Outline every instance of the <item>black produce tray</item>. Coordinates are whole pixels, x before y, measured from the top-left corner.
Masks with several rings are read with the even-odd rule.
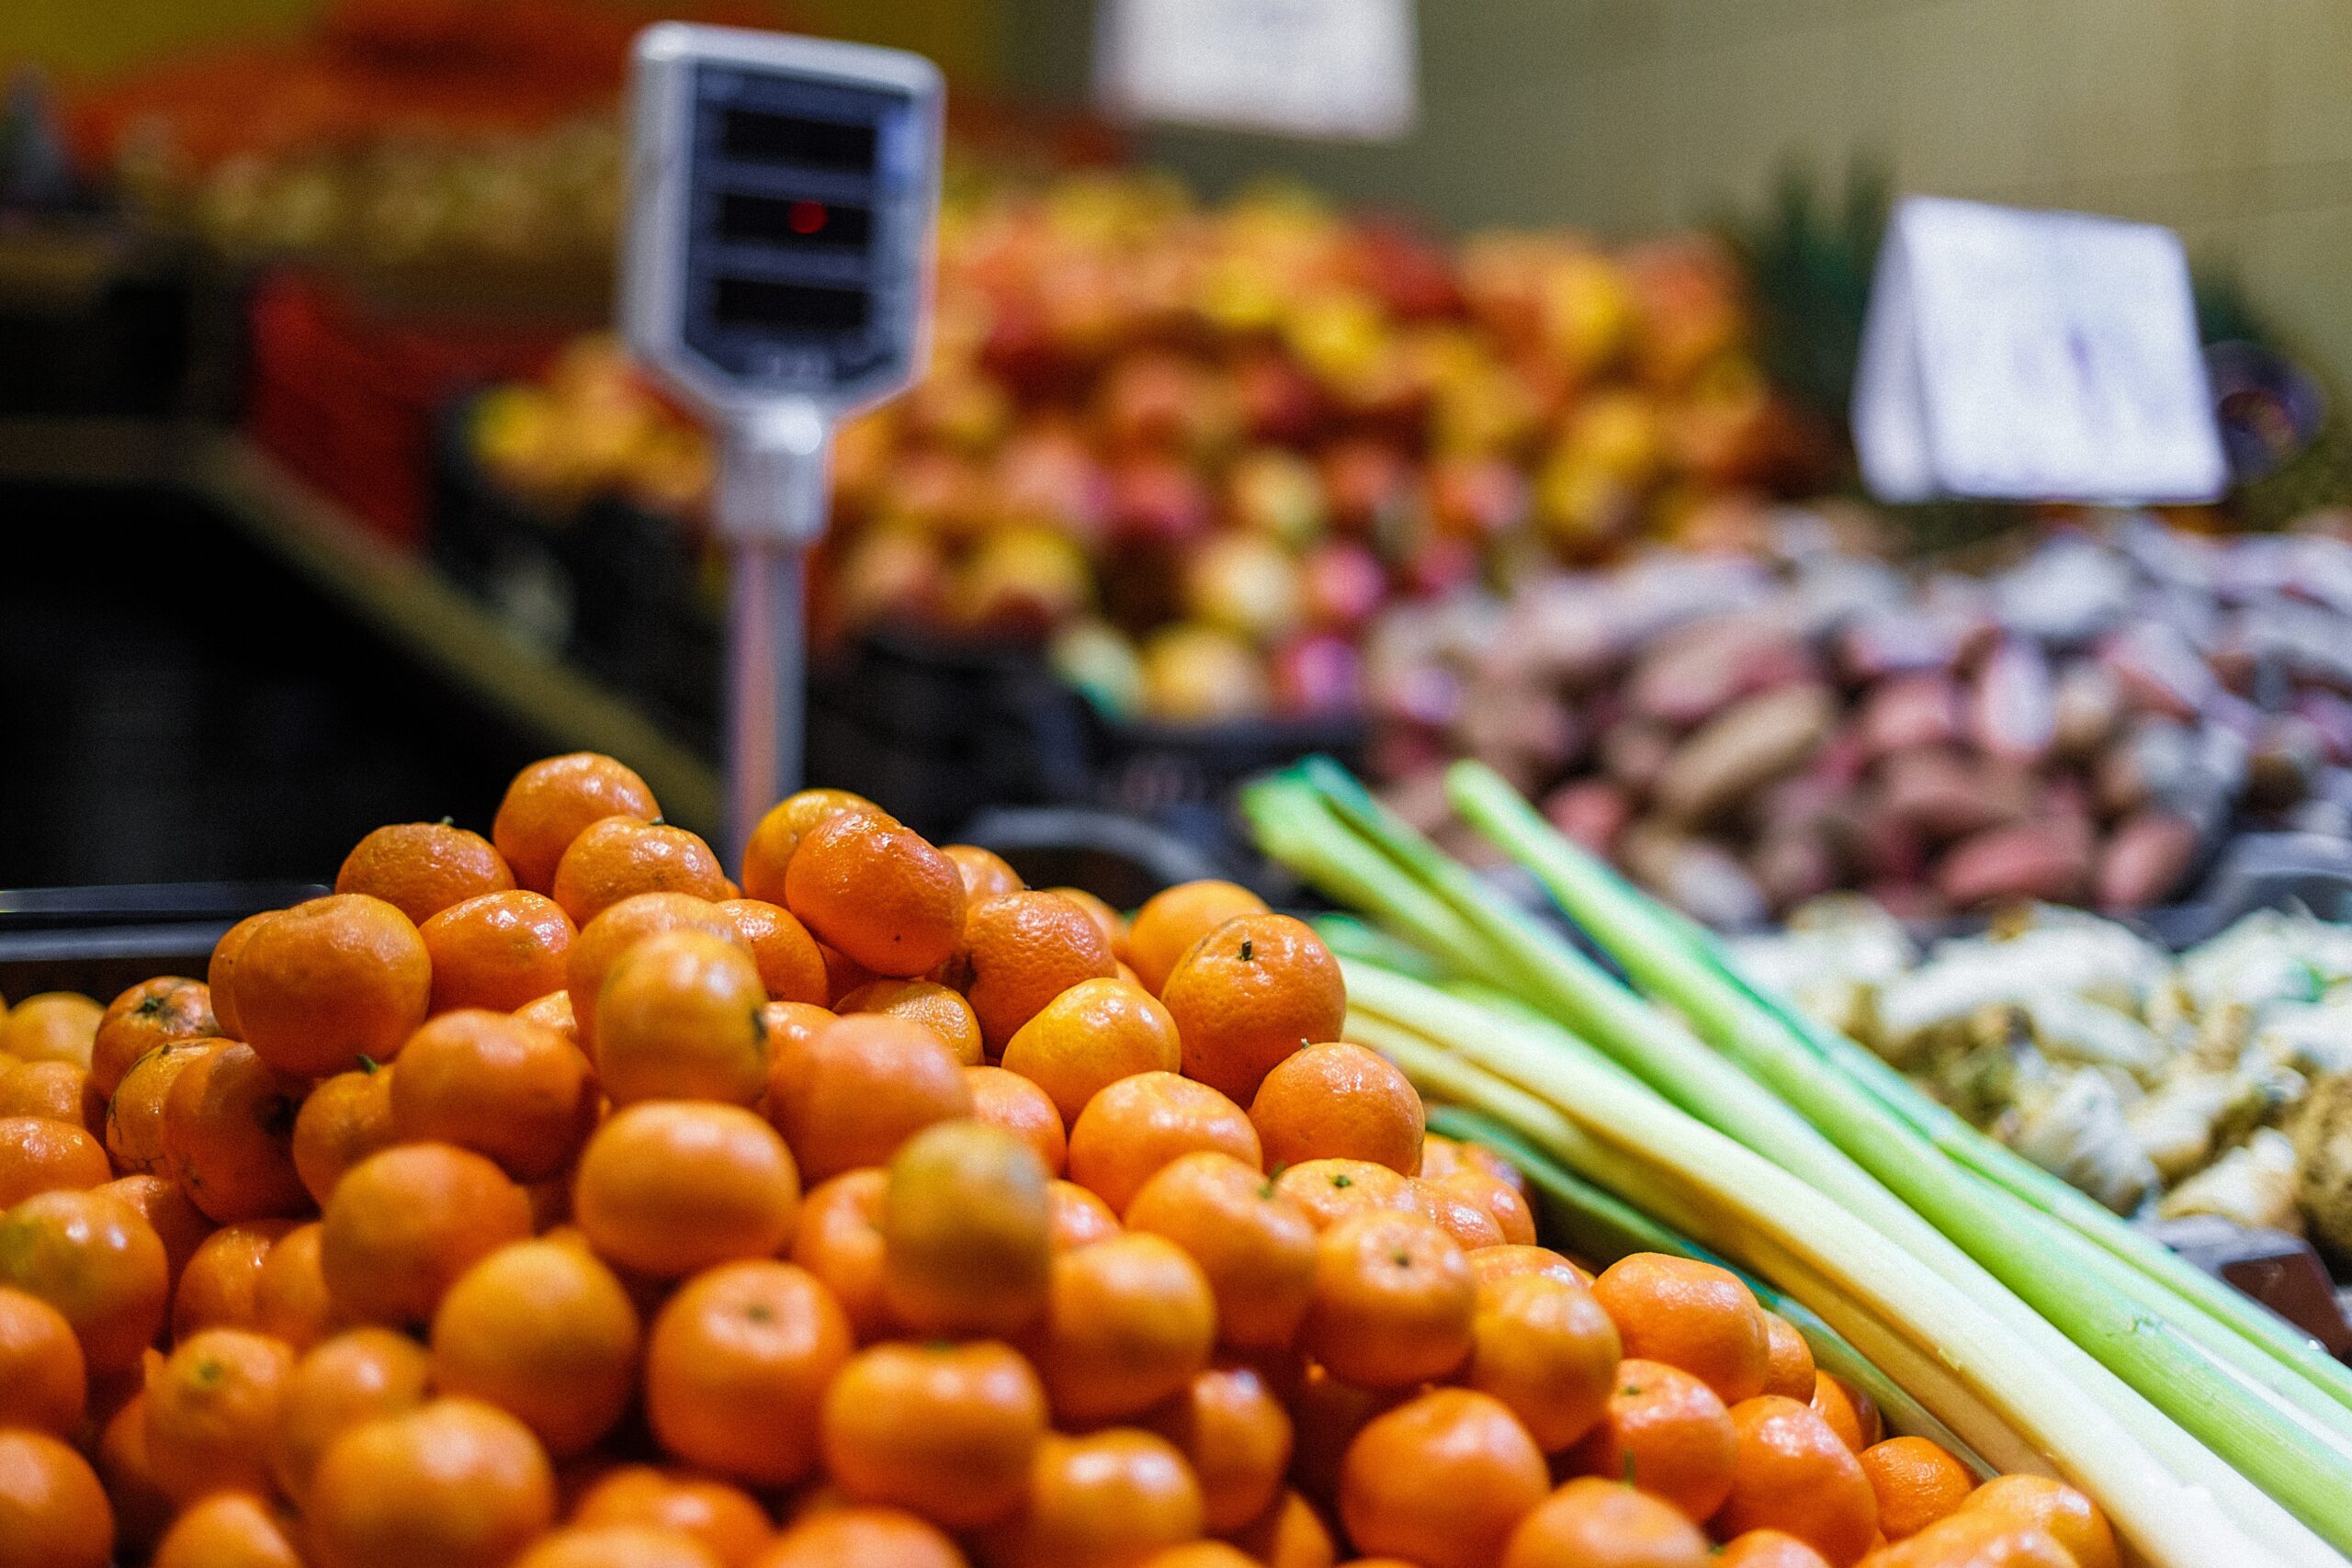
[[[319,884],[292,883],[208,883],[0,890],[0,993],[17,999],[49,989],[74,991],[105,1001],[139,981],[162,974],[204,976],[214,943],[236,921],[261,910],[284,907],[329,891]]]

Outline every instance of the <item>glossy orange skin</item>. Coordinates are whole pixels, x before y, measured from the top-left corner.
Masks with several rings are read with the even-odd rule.
[[[679,828],[617,813],[590,823],[577,834],[560,860],[548,892],[577,926],[582,926],[622,898],[646,893],[679,893],[717,902],[735,896],[712,850],[700,837]]]
[[[2079,1568],[2082,1561],[2056,1536],[2041,1527],[1990,1510],[1965,1509],[1925,1529],[1885,1552],[1886,1568]]]
[[[1114,958],[1124,962],[1126,955],[1127,929],[1125,919],[1100,897],[1082,888],[1064,886],[1045,889],[1069,898],[1085,909],[1112,947]]]
[[[0,1568],[107,1568],[112,1555],[115,1535],[112,1509],[96,1473],[77,1452],[49,1434],[29,1430],[0,1430]]]
[[[1768,1368],[1764,1392],[1804,1402],[1810,1402],[1815,1384],[1815,1368],[1810,1348],[1802,1334],[1784,1318],[1774,1313],[1764,1313],[1768,1344]]]
[[[1420,1188],[1385,1166],[1351,1159],[1313,1160],[1283,1168],[1274,1179],[1277,1191],[1302,1210],[1318,1232],[1352,1214],[1377,1212],[1409,1213],[1433,1219]]]
[[[175,1511],[170,1500],[154,1484],[145,1451],[145,1412],[147,1398],[142,1387],[102,1424],[92,1459],[114,1512],[118,1544],[127,1554],[150,1549],[172,1522]]]
[[[548,1460],[527,1429],[509,1415],[476,1402],[446,1398],[347,1429],[328,1447],[314,1470],[306,1517],[308,1542],[316,1568],[407,1568],[428,1562],[443,1568],[502,1568],[553,1521],[556,1493]]]
[[[124,1172],[138,1174],[158,1173],[165,1169],[163,1149],[163,1117],[170,1089],[181,1072],[201,1055],[218,1047],[209,1041],[187,1041],[161,1045],[142,1055],[129,1067],[108,1099],[103,1133],[110,1156]]]
[[[340,1435],[368,1421],[415,1409],[426,1401],[431,1368],[429,1353],[412,1337],[379,1327],[364,1327],[338,1333],[301,1356],[285,1382],[279,1396],[277,1423],[268,1444],[267,1458],[275,1483],[299,1505],[306,1504],[311,1479],[321,1456]]]
[[[617,1277],[586,1249],[540,1238],[511,1245],[482,1258],[451,1285],[435,1312],[430,1337],[434,1387],[444,1395],[467,1396],[494,1404],[521,1419],[554,1457],[584,1451],[615,1427],[636,1392],[640,1328],[637,1311]]]
[[[1435,1179],[1440,1190],[1476,1202],[1494,1217],[1507,1245],[1536,1245],[1536,1230],[1532,1208],[1518,1188],[1483,1169],[1466,1165]]]
[[[1348,1536],[1360,1552],[1400,1556],[1430,1568],[1483,1568],[1494,1561],[1521,1520],[1544,1498],[1549,1485],[1542,1453],[1501,1403],[1466,1389],[1440,1389],[1419,1395],[1370,1420],[1349,1446],[1340,1477],[1340,1515]]]
[[[830,983],[819,946],[802,923],[780,904],[748,897],[722,900],[716,906],[751,948],[769,999],[823,1006],[831,999]]]
[[[303,1090],[301,1083],[277,1071],[247,1044],[231,1043],[198,1056],[175,1077],[165,1098],[161,1130],[165,1170],[208,1216],[220,1224],[298,1213],[309,1201],[292,1157],[291,1137]]]
[[[806,1043],[777,1052],[769,1077],[767,1114],[793,1148],[812,1181],[860,1167],[885,1164],[907,1138],[934,1122],[970,1116],[973,1102],[960,1063],[933,1032],[906,1020],[876,1014],[852,1014],[820,1027]]]
[[[87,1397],[86,1366],[71,1324],[47,1302],[13,1288],[0,1287],[0,1429],[20,1427],[41,1430],[61,1438],[70,1437],[82,1419]]]
[[[203,982],[180,976],[160,976],[130,986],[114,998],[101,1017],[95,1034],[88,1073],[98,1094],[110,1097],[132,1065],[153,1049],[175,1041],[218,1035],[220,1028],[211,1006],[209,987]]]
[[[343,1175],[365,1158],[391,1145],[398,1136],[392,1111],[390,1070],[379,1066],[340,1073],[319,1083],[302,1102],[294,1122],[289,1149],[298,1178],[313,1202],[322,1209]]]
[[[1295,1485],[1319,1506],[1329,1509],[1336,1506],[1342,1461],[1356,1435],[1374,1416],[1405,1402],[1411,1391],[1369,1389],[1338,1379],[1327,1368],[1309,1362],[1287,1399],[1294,1424],[1294,1455],[1290,1475]]]
[[[1095,1094],[1120,1079],[1146,1072],[1175,1072],[1182,1065],[1182,1048],[1173,1020],[1158,999],[1138,986],[1117,978],[1083,980],[1057,995],[1014,1032],[1003,1048],[1002,1065],[1035,1082],[1053,1100],[1066,1122],[1074,1122]]]
[[[1618,1260],[1596,1280],[1593,1292],[1618,1325],[1627,1355],[1679,1367],[1707,1382],[1728,1406],[1762,1393],[1770,1371],[1770,1346],[1763,1313],[1746,1285],[1728,1270],[1709,1263],[1643,1252]]]
[[[861,1352],[850,1360],[824,1394],[820,1435],[826,1474],[843,1494],[857,1502],[904,1507],[951,1531],[995,1524],[1020,1508],[1031,1486],[1032,1464],[1048,1424],[1046,1394],[1030,1363],[1003,1344],[977,1341],[959,1345],[883,1344]]]
[[[1057,893],[1021,892],[988,898],[972,907],[964,928],[966,988],[989,1051],[1001,1054],[1018,1031],[1069,988],[1090,979],[1115,979],[1117,964],[1100,929],[1083,907]]]
[[[237,1013],[246,1044],[275,1068],[302,1077],[315,1077],[349,1068],[361,1055],[379,1062],[390,1060],[428,1012],[431,985],[430,955],[413,923],[396,908],[365,894],[338,894],[307,901],[262,924],[245,943],[237,960],[234,984]]]
[[[566,957],[566,987],[574,1017],[576,1043],[594,1059],[596,1038],[594,1011],[604,981],[617,959],[639,941],[656,932],[682,930],[698,931],[730,941],[741,942],[733,923],[709,901],[684,894],[650,892],[621,900],[582,927]]]
[[[514,1016],[557,1032],[578,1048],[578,1032],[568,990],[557,989],[536,998],[523,1007],[514,1010]]]
[[[411,1144],[386,1148],[355,1166],[335,1188],[322,1215],[321,1268],[336,1309],[353,1322],[397,1325],[429,1323],[448,1286],[482,1257],[531,1235],[531,1210],[524,1191],[485,1156],[446,1144]]]
[[[483,837],[447,823],[419,822],[390,825],[374,829],[359,840],[341,865],[334,884],[337,894],[366,894],[385,900],[419,925],[445,910],[472,897],[514,889],[515,880],[503,855]]]
[[[1415,1179],[1408,1179],[1409,1189],[1422,1211],[1467,1252],[1507,1244],[1504,1232],[1487,1206],[1441,1184]]]
[[[302,1560],[293,1542],[295,1525],[253,1496],[234,1492],[210,1495],[177,1518],[158,1544],[149,1568],[302,1568]]]
[[[837,1011],[842,1014],[874,1013],[904,1019],[930,1029],[967,1067],[982,1062],[984,1051],[978,1018],[962,994],[933,981],[883,978],[866,982],[839,998]]]
[[[1315,1283],[1316,1231],[1307,1216],[1255,1168],[1219,1151],[1200,1151],[1182,1156],[1155,1172],[1128,1206],[1125,1222],[1131,1228],[1164,1236],[1183,1249],[1203,1270],[1215,1297],[1220,1342],[1241,1348],[1272,1349],[1289,1345],[1305,1318]]]
[[[549,892],[562,854],[583,829],[603,818],[619,813],[649,821],[661,814],[652,793],[639,774],[607,755],[582,752],[543,760],[522,770],[510,784],[494,818],[492,838],[520,886],[544,894]]]
[[[1617,1374],[1622,1346],[1614,1325],[1587,1288],[1542,1275],[1521,1275],[1477,1284],[1472,1356],[1464,1375],[1465,1383],[1499,1400],[1514,1412],[1544,1453],[1557,1452],[1578,1440],[1601,1419]]]
[[[11,1206],[38,1193],[62,1190],[77,1190],[97,1187],[111,1179],[112,1169],[101,1143],[80,1125],[41,1117],[17,1115],[0,1117],[0,1206]]]
[[[1183,1251],[1164,1237],[1132,1231],[1054,1258],[1049,1307],[1044,1325],[1026,1342],[1058,1424],[1083,1427],[1136,1416],[1185,1388],[1208,1362],[1216,1334],[1215,1305],[1206,1277]]]
[[[235,1009],[233,984],[235,974],[246,944],[259,928],[283,911],[266,909],[243,919],[228,930],[217,942],[209,959],[206,976],[210,993],[210,1001],[220,1034],[233,1038],[240,1037],[242,1021]]]
[[[1066,1179],[1056,1179],[1048,1185],[1049,1237],[1053,1250],[1057,1253],[1075,1250],[1118,1234],[1122,1228],[1117,1218],[1097,1195]]]
[[[1329,1530],[1313,1506],[1295,1490],[1285,1490],[1267,1511],[1240,1530],[1228,1533],[1231,1542],[1266,1568],[1333,1568],[1338,1554]]]
[[[973,1120],[935,1123],[907,1141],[890,1161],[880,1224],[884,1243],[882,1294],[892,1317],[919,1337],[1007,1337],[1028,1327],[1046,1314],[1056,1269],[1050,1244],[1049,1174],[1030,1147],[1016,1136]]]
[[[922,975],[954,955],[962,942],[966,915],[964,883],[953,862],[919,835],[871,813],[845,812],[831,816],[804,835],[789,859],[781,901],[817,938],[877,976],[907,977]]]
[[[225,1225],[204,1239],[183,1269],[175,1290],[171,1320],[173,1340],[179,1341],[209,1327],[255,1328],[259,1323],[258,1287],[263,1263],[278,1240],[294,1228],[293,1221],[280,1218]]]
[[[437,1014],[463,1007],[513,1012],[566,985],[568,954],[577,933],[573,920],[550,897],[528,891],[514,890],[481,894],[432,914],[419,928],[432,967],[429,1011]]]
[[[1358,1159],[1383,1165],[1407,1177],[1419,1169],[1426,1115],[1419,1094],[1394,1066],[1375,1053],[1350,1043],[1313,1044],[1284,1058],[1265,1076],[1249,1107],[1270,1164],[1280,1167],[1325,1158]]]
[[[646,1389],[648,1419],[663,1448],[682,1460],[749,1484],[777,1487],[803,1480],[817,1467],[819,1413],[828,1386],[853,1354],[849,1321],[815,1276],[792,1264],[761,1259],[723,1265],[690,1280],[656,1316],[647,1344]]]
[[[1905,1540],[1959,1509],[1975,1489],[1976,1476],[1947,1451],[1923,1437],[1897,1437],[1869,1447],[1858,1457],[1878,1502],[1878,1527],[1890,1542]]]
[[[119,1199],[149,1224],[162,1244],[165,1255],[169,1292],[175,1294],[180,1275],[205,1238],[216,1228],[177,1185],[160,1176],[135,1174],[119,1178],[93,1190]]]
[[[1094,1096],[1069,1129],[1069,1178],[1100,1196],[1116,1213],[1124,1213],[1146,1182],[1163,1167],[1185,1154],[1200,1150],[1221,1152],[1254,1168],[1262,1168],[1262,1156],[1257,1133],[1239,1105],[1214,1089],[1172,1073],[1154,1071],[1118,1080]]]
[[[767,999],[756,965],[741,943],[686,930],[650,935],[620,954],[599,988],[595,1063],[599,1087],[616,1106],[656,1099],[712,1100],[748,1107],[766,1090],[770,1066],[768,1041],[761,1012]]]
[[[1228,919],[1266,912],[1266,905],[1253,892],[1229,882],[1204,880],[1177,886],[1154,896],[1139,908],[1129,927],[1125,957],[1144,987],[1157,996],[1185,953],[1203,937]]]
[[[1067,1163],[1067,1134],[1061,1115],[1045,1092],[1025,1077],[995,1066],[967,1066],[964,1077],[972,1096],[974,1119],[1012,1134],[1030,1146],[1051,1175],[1059,1175]]]
[[[941,847],[942,852],[955,864],[965,887],[968,903],[975,905],[983,899],[1025,890],[1026,885],[1010,864],[994,852],[981,847],[966,844],[949,844]]]
[[[648,1465],[623,1465],[607,1472],[578,1499],[571,1517],[582,1525],[641,1524],[677,1531],[696,1540],[721,1568],[747,1568],[769,1544],[775,1533],[764,1510],[748,1493],[730,1483],[691,1472],[666,1471]]]
[[[800,1208],[800,1178],[791,1151],[769,1125],[741,1107],[699,1102],[650,1101],[616,1111],[593,1135],[581,1158],[573,1191],[574,1219],[598,1254],[624,1268],[658,1278],[675,1279],[731,1260],[771,1257],[783,1248],[793,1234]]]
[[[1713,1568],[1827,1568],[1826,1561],[1808,1544],[1781,1531],[1768,1529],[1747,1531],[1724,1542],[1713,1560]]]
[[[1249,1104],[1269,1071],[1308,1043],[1337,1040],[1345,1022],[1345,993],[1337,960],[1306,924],[1289,916],[1246,915],[1215,929],[1188,950],[1159,993],[1178,1024],[1184,1048],[1184,1072]]]
[[[1204,1528],[1216,1534],[1241,1529],[1270,1509],[1281,1493],[1292,1450],[1293,1431],[1289,1415],[1260,1372],[1244,1364],[1234,1363],[1204,1369],[1183,1389],[1143,1414],[1138,1422],[1172,1442],[1192,1467],[1203,1498]]]
[[[1181,1455],[1164,1439],[1138,1429],[1114,1427],[1081,1437],[1047,1436],[1038,1448],[1031,1467],[1029,1495],[1020,1512],[979,1539],[978,1554],[988,1568],[1118,1568],[1159,1549],[1193,1540],[1201,1532],[1202,1506],[1198,1487]]]
[[[155,1230],[134,1207],[104,1190],[51,1191],[28,1198],[0,1215],[0,1282],[45,1301],[71,1324],[93,1377],[135,1367],[164,1323],[168,1278],[166,1255]]]
[[[1811,1404],[1852,1451],[1859,1453],[1882,1439],[1882,1420],[1874,1402],[1834,1375],[1816,1370]]]
[[[519,1183],[544,1180],[569,1168],[598,1116],[597,1082],[581,1052],[552,1032],[504,1012],[467,1009],[437,1015],[413,1034],[390,1079],[390,1104],[393,1132],[403,1142],[444,1142],[486,1156]]]
[[[1514,1531],[1501,1558],[1500,1568],[1709,1568],[1713,1561],[1709,1540],[1690,1521],[1654,1497],[1617,1483],[1589,1477],[1569,1481],[1536,1507]]]
[[[105,1009],[92,998],[71,992],[47,992],[25,998],[0,1017],[0,1051],[25,1062],[62,1061],[87,1070],[93,1065],[96,1033],[104,1017]]]
[[[714,1568],[713,1560],[698,1541],[680,1532],[645,1525],[626,1524],[599,1526],[569,1526],[542,1536],[513,1562],[512,1568]]]
[[[1411,1214],[1374,1213],[1345,1217],[1317,1235],[1315,1288],[1300,1338],[1303,1348],[1337,1376],[1367,1388],[1396,1388],[1447,1376],[1466,1360],[1472,1348],[1476,1293],[1465,1255],[1435,1224]]]
[[[889,1183],[886,1171],[869,1168],[842,1173],[815,1186],[808,1193],[791,1247],[790,1259],[813,1273],[826,1287],[848,1318],[854,1337],[862,1344],[878,1338],[894,1325],[883,1294],[884,1241],[880,1222]]]
[[[213,1492],[234,1491],[266,1495],[271,1483],[266,1447],[277,1426],[282,1392],[295,1359],[286,1345],[263,1336],[240,1329],[206,1329],[180,1341],[147,1388],[146,1446],[153,1476],[162,1490],[183,1507]]]
[[[950,1538],[913,1514],[896,1509],[851,1506],[829,1509],[795,1523],[759,1561],[757,1568],[967,1568],[967,1561]]]
[[[1696,1519],[1711,1517],[1731,1493],[1738,1454],[1738,1435],[1726,1407],[1704,1383],[1681,1370],[1629,1357],[1620,1362],[1616,1382],[1601,1420],[1569,1451],[1566,1461],[1573,1470],[1608,1481],[1626,1481]]]
[[[775,805],[763,815],[746,843],[741,878],[744,894],[752,898],[780,905],[786,901],[786,880],[788,865],[801,840],[832,816],[853,812],[896,822],[871,800],[848,791],[815,787],[800,791]]]
[[[1973,1515],[1989,1515],[2014,1524],[2035,1527],[2046,1532],[2075,1558],[2079,1568],[2116,1568],[2120,1559],[2110,1524],[2094,1503],[2079,1490],[2045,1477],[2013,1475],[1994,1478],[1971,1494],[1960,1511]]]
[[[103,1140],[107,1103],[86,1071],[70,1062],[36,1061],[9,1066],[0,1063],[0,1117],[33,1117],[72,1125]]]
[[[1764,1528],[1779,1529],[1805,1541],[1838,1568],[1849,1568],[1869,1550],[1878,1529],[1875,1494],[1857,1457],[1808,1405],[1781,1396],[1761,1395],[1730,1408],[1738,1447],[1732,1493],[1713,1517],[1717,1529],[1732,1535]]]
[[[254,1282],[255,1325],[260,1331],[281,1340],[300,1354],[345,1325],[326,1286],[321,1260],[322,1227],[314,1221],[286,1232],[264,1257]]]

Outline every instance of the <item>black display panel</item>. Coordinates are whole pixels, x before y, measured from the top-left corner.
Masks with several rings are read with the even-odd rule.
[[[723,328],[752,328],[789,333],[851,331],[864,328],[871,319],[871,298],[865,290],[723,276],[716,280],[715,321]]]
[[[719,233],[724,240],[752,242],[798,250],[865,251],[871,233],[871,209],[855,204],[730,192],[720,196]]]
[[[730,158],[812,168],[858,172],[871,168],[876,152],[876,131],[872,124],[845,123],[750,109],[730,109],[724,113],[720,150]]]

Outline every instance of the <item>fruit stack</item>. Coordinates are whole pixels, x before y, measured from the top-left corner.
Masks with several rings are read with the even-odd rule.
[[[1815,1370],[1805,1341],[1723,1269],[1640,1253],[1598,1275],[1540,1245],[1517,1173],[1482,1150],[1426,1134],[1421,1100],[1387,1060],[1348,1043],[1340,966],[1310,928],[1223,882],[1178,886],[1125,919],[1082,892],[1031,890],[985,850],[933,846],[860,797],[809,790],[760,823],[735,883],[621,763],[585,753],[534,764],[514,780],[487,839],[443,822],[381,828],[351,852],[332,895],[244,920],[220,942],[205,981],[163,976],[96,1004],[32,998],[0,1031],[0,1568],[89,1568],[151,1551],[157,1565],[521,1568],[1329,1567],[1343,1551],[1430,1568],[2113,1565],[2105,1521],[2076,1492],[2033,1477],[1984,1483],[1933,1443],[1881,1437],[1868,1403]]]

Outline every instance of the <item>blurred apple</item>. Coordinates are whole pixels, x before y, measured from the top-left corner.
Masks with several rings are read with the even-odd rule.
[[[1272,660],[1273,698],[1276,711],[1288,716],[1323,717],[1361,712],[1363,694],[1363,660],[1351,640],[1328,633],[1313,633],[1294,639],[1277,649]]]
[[[947,539],[959,540],[976,536],[987,524],[987,485],[981,470],[967,457],[943,449],[918,449],[901,454],[890,469],[877,499],[876,514],[923,527]]]
[[[1266,671],[1257,652],[1230,633],[1204,625],[1180,622],[1151,634],[1142,651],[1145,710],[1151,718],[1176,723],[1209,723],[1261,716],[1268,711],[1272,699]]]
[[[1227,503],[1228,518],[1240,528],[1272,537],[1293,548],[1306,547],[1327,529],[1329,519],[1321,476],[1311,463],[1295,453],[1278,447],[1260,447],[1245,453],[1237,459],[1227,476]]]
[[[1115,465],[1111,477],[1111,539],[1119,546],[1182,545],[1206,534],[1214,512],[1207,490],[1190,466],[1170,457],[1148,456],[1129,458]]]
[[[1299,626],[1303,613],[1300,571],[1296,560],[1274,540],[1261,534],[1231,531],[1215,537],[1193,554],[1186,564],[1184,603],[1190,615],[1262,645],[1285,637]]]
[[[1317,547],[1305,558],[1301,569],[1302,605],[1306,625],[1320,630],[1352,633],[1362,629],[1388,597],[1387,573],[1371,550],[1354,541],[1334,540]]]
[[[969,370],[933,374],[919,383],[905,400],[901,415],[911,436],[975,456],[992,450],[1011,427],[1015,412],[1003,389],[987,374]]]
[[[1635,303],[1623,270],[1609,257],[1592,251],[1574,251],[1555,260],[1544,276],[1539,302],[1545,344],[1582,380],[1604,371],[1622,355],[1634,328]]]
[[[948,568],[933,538],[920,528],[903,525],[882,525],[865,533],[842,551],[831,585],[831,614],[844,629],[855,630],[888,623],[929,624],[942,615],[947,598]]]
[[[1321,463],[1324,484],[1335,525],[1357,535],[1372,535],[1404,501],[1412,477],[1410,461],[1393,446],[1363,438],[1338,441],[1325,450]]]
[[[1498,457],[1436,458],[1429,465],[1426,477],[1427,510],[1431,522],[1442,534],[1482,545],[1500,537],[1524,522],[1529,507],[1529,487],[1520,468]]]
[[[1227,387],[1194,359],[1164,350],[1137,350],[1119,356],[1107,370],[1097,394],[1096,410],[1105,440],[1114,451],[1170,451],[1190,456],[1204,455],[1227,445],[1238,430],[1239,413],[1231,401]]]
[[[998,455],[994,476],[997,514],[1002,523],[1059,527],[1088,549],[1100,544],[1107,530],[1111,501],[1109,481],[1079,430],[1068,422],[1048,420],[1018,431]]]
[[[963,629],[985,635],[1017,637],[1042,637],[1088,607],[1094,581],[1084,555],[1066,536],[1043,527],[1015,527],[994,531],[983,539],[954,577],[947,607],[950,620]]]
[[[1294,444],[1304,442],[1312,434],[1321,416],[1321,397],[1314,383],[1285,356],[1269,350],[1247,354],[1235,367],[1236,397],[1248,434],[1256,440]]]
[[[1407,591],[1419,597],[1438,598],[1477,581],[1482,558],[1476,547],[1465,538],[1430,532],[1414,544],[1402,564],[1402,578]]]

